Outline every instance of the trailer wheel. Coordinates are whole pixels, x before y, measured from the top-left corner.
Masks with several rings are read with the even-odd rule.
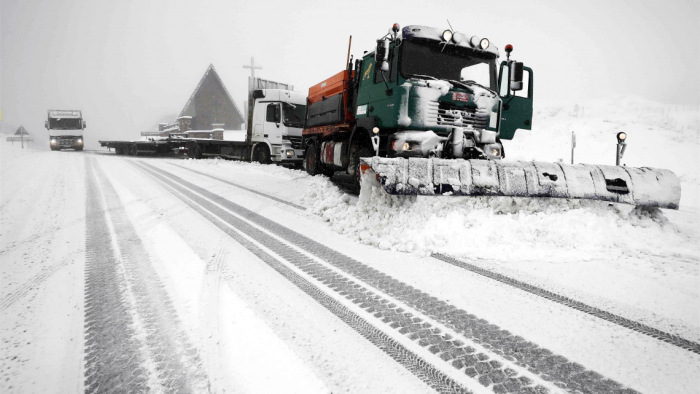
[[[138,154],[138,150],[136,144],[132,144],[130,148],[130,152],[129,152],[131,156],[137,156]]]
[[[263,143],[256,145],[253,156],[253,161],[263,164],[269,164],[271,161],[270,153],[269,149],[266,144]]]
[[[187,155],[189,158],[196,159],[201,159],[201,150],[197,142],[192,141],[188,143],[187,150]]]

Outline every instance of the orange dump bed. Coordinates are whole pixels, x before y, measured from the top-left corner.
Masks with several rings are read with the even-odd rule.
[[[349,72],[345,70],[336,74],[322,82],[309,88],[308,101],[311,103],[317,102],[325,98],[330,97],[348,90],[350,85],[350,81],[354,73],[354,71]]]

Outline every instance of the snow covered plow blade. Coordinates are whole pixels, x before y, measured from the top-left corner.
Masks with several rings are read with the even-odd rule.
[[[545,197],[598,200],[630,204],[638,206],[678,209],[681,191],[679,178],[671,171],[662,169],[596,165],[569,165],[562,163],[448,159],[402,158],[388,158],[373,157],[362,158],[361,168],[364,176],[374,176],[388,194],[399,195],[433,195]]]

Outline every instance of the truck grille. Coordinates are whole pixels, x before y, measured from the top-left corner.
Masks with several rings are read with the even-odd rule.
[[[458,107],[451,103],[447,102],[439,102],[437,106],[437,124],[440,125],[465,127],[469,125],[476,129],[484,129],[488,126],[489,114],[486,112],[480,112],[473,108],[467,107]],[[434,108],[430,108],[433,109],[432,113],[435,113]]]
[[[301,149],[302,147],[302,137],[300,136],[282,136],[283,140],[288,140],[290,143],[293,149]]]

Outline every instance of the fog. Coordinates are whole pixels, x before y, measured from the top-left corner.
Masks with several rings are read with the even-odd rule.
[[[243,106],[249,69],[242,68],[253,57],[263,68],[255,73],[264,78],[290,83],[301,92],[344,68],[349,35],[353,35],[352,52],[356,57],[372,49],[376,39],[384,35],[394,22],[404,25],[417,24],[448,28],[447,18],[456,31],[489,38],[500,50],[508,43],[516,47],[512,56],[535,70],[535,102],[558,100],[576,101],[615,96],[636,95],[663,102],[698,105],[700,81],[697,70],[699,62],[700,6],[694,1],[596,1],[576,2],[542,1],[532,5],[522,1],[505,2],[475,1],[362,1],[342,2],[320,1],[172,1],[0,0],[0,106],[5,117],[0,126],[6,132],[22,124],[40,141],[47,109],[82,109],[88,125],[87,148],[94,147],[98,139],[137,138],[140,131],[155,128],[158,122],[174,121],[209,64],[213,63],[239,107]]]

